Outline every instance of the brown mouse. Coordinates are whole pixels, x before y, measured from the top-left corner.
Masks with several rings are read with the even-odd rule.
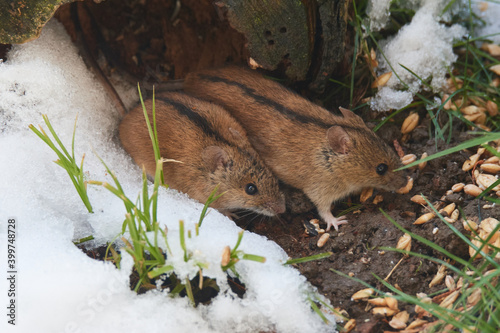
[[[285,212],[285,204],[283,195],[279,190],[278,180],[264,164],[247,139],[245,130],[241,126],[229,113],[220,106],[180,93],[161,93],[155,97],[155,107],[157,130],[161,157],[181,162],[164,162],[164,181],[171,187],[180,191],[201,202],[205,202],[212,191],[220,183],[218,193],[226,192],[213,203],[212,207],[226,212],[238,209],[246,209],[265,215],[271,216]],[[139,166],[144,166],[148,175],[154,175],[156,167],[154,154],[142,107],[140,104],[124,116],[119,127],[119,136],[124,147]],[[145,103],[149,116],[152,121],[152,101],[148,99]]]
[[[266,79],[256,72],[238,67],[227,67],[219,69],[203,70],[188,75],[184,82],[184,89],[191,94],[222,105],[240,122],[247,132],[249,140],[264,161],[281,181],[304,192],[316,206],[319,214],[327,224],[327,231],[333,226],[338,230],[338,226],[347,222],[344,217],[336,218],[331,213],[332,203],[351,194],[359,192],[364,188],[371,187],[388,190],[395,190],[405,185],[407,179],[402,173],[392,172],[402,165],[395,152],[367,127],[361,118],[349,110],[340,108],[343,117],[335,115],[273,81]]]

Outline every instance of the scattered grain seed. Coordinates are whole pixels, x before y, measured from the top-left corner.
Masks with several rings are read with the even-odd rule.
[[[496,87],[500,86],[500,78],[495,78],[491,81],[490,86],[497,88]]]
[[[445,278],[445,285],[447,286],[448,290],[453,290],[457,287],[456,286],[454,279],[449,275],[447,275]]]
[[[404,234],[404,235],[400,237],[397,243],[397,249],[406,250],[408,250],[408,252],[411,248],[411,236],[407,233]]]
[[[495,195],[496,194],[499,198],[500,196],[500,191],[496,191]]]
[[[455,221],[458,220],[459,215],[459,211],[460,210],[456,209],[452,212],[451,217],[451,218],[455,220]]]
[[[422,162],[418,164],[418,166],[419,170],[423,170],[427,164],[427,160],[426,162]],[[424,152],[421,157],[421,160],[429,156],[428,155],[426,152],[425,152]]]
[[[465,185],[464,183],[457,183],[452,186],[451,190],[455,193],[462,191]]]
[[[324,246],[328,239],[329,239],[330,235],[329,233],[325,233],[318,239],[317,244],[317,246],[320,247],[320,248]]]
[[[467,298],[467,307],[473,306],[477,304],[477,303],[481,298],[482,295],[481,288],[477,288],[472,291],[472,292]]]
[[[372,83],[371,88],[374,88],[381,87],[387,84],[392,75],[392,72],[388,72],[386,73],[385,73],[376,78],[374,82]]]
[[[414,154],[407,154],[401,158],[401,161],[403,165],[407,165],[417,160],[417,156]]]
[[[486,204],[481,207],[484,209],[491,209],[496,206],[493,204]]]
[[[368,289],[363,289],[358,291],[354,294],[351,297],[352,300],[360,300],[368,298],[374,294],[374,290],[371,288],[366,288]]]
[[[475,259],[483,258],[482,257],[482,256],[479,252],[476,256],[476,252],[478,252],[471,246],[469,246],[469,254],[471,257],[475,257]],[[472,239],[471,242],[474,246],[478,248],[479,250],[484,242],[476,239]],[[484,247],[480,250],[486,254],[488,254],[489,250],[489,247],[486,246]]]
[[[319,229],[318,232],[318,234],[322,234],[321,235],[325,233],[325,229]]]
[[[481,123],[482,125],[482,114],[480,113],[475,113],[477,114],[465,115],[464,114],[464,118],[470,121],[470,122],[477,123]]]
[[[478,226],[476,222],[469,220],[464,220],[463,222],[463,226],[465,230],[470,231],[474,230],[475,232],[478,228]]]
[[[485,12],[488,8],[489,6],[488,2],[484,1],[478,4],[478,7],[481,12]]]
[[[445,273],[446,267],[443,265],[441,265],[436,274],[432,280],[429,285],[429,289],[430,288],[442,282],[445,277]]]
[[[449,93],[454,92],[458,89],[461,89],[463,85],[463,81],[460,79],[456,77],[452,78],[448,78],[447,81],[447,88]]]
[[[408,176],[408,181],[406,185],[403,187],[397,190],[396,193],[400,194],[404,194],[409,193],[409,192],[413,187],[413,182],[414,182],[413,178],[409,177]]]
[[[435,215],[433,212],[429,212],[429,213],[424,214],[417,219],[413,224],[419,225],[427,222],[436,216]]]
[[[463,286],[463,277],[460,277],[457,282],[456,284],[456,288],[461,289]]]
[[[443,217],[444,220],[449,223],[455,223],[456,221],[456,219],[452,219],[451,217]]]
[[[495,176],[488,174],[481,174],[475,178],[480,188],[485,189],[492,185],[498,180]],[[500,185],[496,185],[498,186],[493,187],[493,191],[499,191],[500,189]]]
[[[410,199],[411,201],[421,205],[427,205],[427,203],[424,196],[419,194],[420,195],[415,195]]]
[[[350,319],[344,326],[344,330],[347,332],[349,332],[353,330],[356,326],[356,320],[354,319]]]
[[[465,161],[462,167],[462,170],[466,172],[467,171],[471,170],[474,166],[474,161],[473,163],[470,159]]]
[[[461,108],[460,111],[463,115],[475,115],[480,113],[481,112],[481,108],[475,105],[468,105],[468,106]]]
[[[373,60],[377,59],[376,58],[376,53],[374,49],[372,48],[371,47],[370,54],[370,58]]]
[[[433,235],[434,233],[434,235],[438,233],[439,229],[440,228],[437,227],[433,228],[432,233]]]
[[[377,194],[373,200],[373,204],[377,204],[383,201],[383,197],[380,193],[378,196]]]
[[[379,64],[377,58],[376,60],[376,55],[374,50],[372,48],[373,53],[371,53],[369,58],[367,58],[370,66],[373,68],[379,67],[378,66]]]
[[[486,109],[489,115],[492,117],[496,116],[498,113],[498,105],[494,102],[490,100],[486,102]]]
[[[450,309],[458,297],[460,293],[460,291],[458,290],[456,290],[446,297],[439,305],[441,307]]]
[[[369,264],[371,260],[371,258],[363,257],[360,259],[360,262],[363,264]]]
[[[454,203],[452,203],[440,210],[441,215],[444,212],[447,216],[451,216],[452,212],[455,210],[456,206],[456,204]]]
[[[408,330],[420,327],[427,323],[429,323],[425,320],[421,319],[417,319],[410,323],[407,328]]]
[[[500,162],[500,158],[496,156],[493,156],[489,158],[484,161],[484,163],[489,164],[498,164]]]
[[[360,202],[362,203],[366,201],[368,199],[373,195],[373,188],[365,188],[360,195]]]
[[[443,109],[448,110],[451,108],[452,104],[452,102],[450,98],[449,100],[449,96],[448,94],[444,94],[442,98],[442,103],[445,103],[443,107]]]
[[[469,99],[473,104],[479,107],[484,107],[485,103],[485,100],[483,98],[476,96],[473,96],[469,97]]]
[[[448,189],[445,193],[445,197],[446,196],[453,194],[453,191],[449,190]]]
[[[372,313],[375,315],[380,314],[380,315],[391,316],[395,315],[398,311],[387,307],[376,307],[372,309]]]
[[[317,219],[311,219],[309,222],[317,229],[319,229],[319,220]]]
[[[474,180],[475,178],[476,180],[479,175],[480,174],[479,169],[476,168],[473,173]]]
[[[480,223],[480,227],[489,234],[492,233],[497,226],[500,222],[496,219],[491,217],[485,219]],[[495,237],[495,239],[493,241],[497,239]]]
[[[229,264],[231,257],[231,250],[229,246],[225,246],[223,250],[222,255],[221,266],[225,267],[226,266]]]
[[[353,277],[356,275],[352,272],[350,272],[349,271],[348,276]]]
[[[486,43],[482,45],[486,45],[485,48],[487,52],[491,55],[495,57],[500,56],[500,46],[495,44],[492,44]]]
[[[368,300],[368,304],[369,303],[375,306],[381,307],[385,307],[389,306],[387,304],[386,298],[376,297],[378,298],[373,298]]]
[[[488,163],[484,163],[480,165],[481,170],[482,170],[488,173],[494,174],[500,172],[500,165],[498,164]]]
[[[418,124],[419,120],[419,116],[418,113],[414,112],[410,114],[404,121],[401,128],[401,133],[404,134],[411,133],[409,132],[413,131]]]
[[[395,298],[388,296],[390,297],[386,297],[385,299],[388,307],[393,310],[399,311],[398,306],[398,302]]]
[[[487,116],[485,112],[482,112],[478,118],[476,119],[475,123],[482,128],[488,128],[485,124],[487,120]]]
[[[491,128],[483,124],[476,124],[477,127],[485,131],[490,132],[491,132]]]
[[[469,195],[476,197],[482,193],[482,190],[477,186],[472,184],[468,184],[464,186],[464,192]]]
[[[409,315],[407,311],[403,311],[398,313],[390,320],[389,325],[395,329],[404,329],[407,325],[407,323],[409,319]]]
[[[499,64],[492,66],[488,69],[490,70],[495,73],[495,74],[500,76],[500,64]]]
[[[389,322],[389,324],[392,328],[401,330],[402,329],[406,328],[407,324],[405,323],[400,320],[396,319],[393,317]]]

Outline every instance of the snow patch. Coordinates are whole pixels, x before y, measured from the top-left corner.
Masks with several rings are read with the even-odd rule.
[[[440,91],[445,84],[445,76],[449,68],[458,57],[453,53],[453,41],[459,39],[468,32],[465,28],[457,24],[448,27],[439,21],[445,20],[448,15],[444,17],[440,15],[448,1],[421,0],[410,2],[417,10],[411,22],[400,29],[396,35],[380,42],[380,49],[377,56],[379,63],[377,70],[377,76],[390,71],[394,73],[387,83],[370,102],[371,108],[378,111],[387,111],[391,109],[398,109],[411,103],[413,95],[426,88],[420,80],[429,81],[432,91]],[[381,25],[381,21],[375,21],[371,24]]]

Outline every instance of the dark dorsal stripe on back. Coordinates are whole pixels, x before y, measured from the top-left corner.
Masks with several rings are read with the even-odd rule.
[[[275,109],[275,110],[289,119],[303,124],[311,124],[324,129],[327,129],[336,124],[333,123],[327,123],[320,119],[300,114],[293,110],[273,100],[259,94],[254,89],[249,87],[242,83],[213,75],[203,74],[196,74],[202,79],[211,82],[218,82],[237,87],[242,90],[243,94],[253,99],[261,104],[268,105]],[[359,134],[365,133],[367,129],[354,126],[346,125],[340,125],[348,132],[355,132]],[[367,139],[380,145],[382,143],[376,139],[375,136],[371,137]]]
[[[223,145],[230,146],[235,148],[243,155],[248,157],[252,160],[256,160],[249,151],[245,150],[240,147],[235,143],[230,142],[218,131],[214,128],[210,122],[201,115],[193,110],[189,107],[179,102],[169,98],[159,96],[154,98],[159,100],[175,108],[179,114],[187,118],[194,125],[199,128],[205,134],[211,137],[218,142]]]
[[[203,133],[226,145],[234,145],[221,135],[204,117],[187,106],[177,101],[168,98],[162,97],[155,97],[156,99],[161,101],[175,108],[179,114],[185,117],[190,120],[190,122],[200,129]]]

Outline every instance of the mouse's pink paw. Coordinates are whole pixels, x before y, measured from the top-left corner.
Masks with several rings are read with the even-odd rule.
[[[345,216],[341,216],[337,218],[333,217],[325,221],[327,223],[327,227],[326,231],[329,231],[333,225],[333,227],[334,227],[337,232],[339,228],[339,225],[345,224],[349,223],[348,222]]]

